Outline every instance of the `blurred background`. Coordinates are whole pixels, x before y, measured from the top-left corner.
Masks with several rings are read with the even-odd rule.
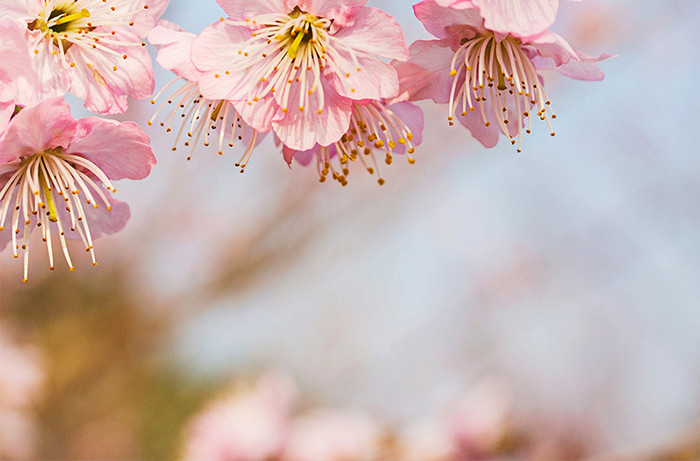
[[[28,284],[21,284],[21,264],[4,251],[0,265],[0,459],[433,459],[696,459],[700,457],[700,167],[696,139],[700,54],[694,52],[700,5],[696,0],[591,0],[563,3],[554,29],[587,54],[609,52],[620,56],[600,64],[607,76],[603,82],[576,82],[549,72],[544,78],[556,113],[555,138],[537,124],[520,155],[506,141],[487,151],[460,126],[447,127],[446,108],[422,101],[428,125],[413,166],[401,158],[382,170],[386,186],[356,168],[346,189],[331,181],[319,185],[315,168],[287,167],[270,138],[257,149],[244,175],[235,166],[239,151],[218,156],[213,148],[171,152],[174,134],[145,124],[155,110],[147,101],[134,102],[123,120],[137,120],[151,138],[159,163],[148,180],[119,184],[118,198],[130,203],[133,216],[124,232],[102,238],[97,245],[99,267],[91,267],[87,258],[76,261],[77,271],[46,271],[45,254],[35,250]],[[224,14],[214,2],[172,1],[164,17],[196,33]],[[368,1],[398,18],[408,42],[430,38],[404,1]],[[157,89],[173,75],[157,68]],[[74,116],[89,115],[75,101]]]

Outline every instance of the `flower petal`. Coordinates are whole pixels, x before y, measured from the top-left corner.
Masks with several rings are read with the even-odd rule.
[[[110,197],[111,192],[103,191],[109,199],[111,211],[98,199],[99,206],[95,208],[91,206],[83,206],[84,220],[88,223],[92,239],[94,240],[104,235],[109,235],[118,232],[124,228],[130,216],[130,210],[128,204]],[[59,218],[64,225],[71,222],[71,217],[64,207],[58,207]],[[68,229],[64,229],[66,239],[73,240],[82,240],[79,232]],[[52,230],[58,234],[58,228],[52,224]]]
[[[445,103],[449,101],[451,85],[453,79],[450,75],[450,64],[454,54],[449,44],[443,40],[437,40],[425,41],[419,40],[410,45],[410,59],[404,63],[395,63],[399,75],[401,95],[396,100],[403,100],[407,98],[413,100],[433,99],[436,103]]]
[[[547,30],[554,22],[558,8],[558,0],[470,0],[480,11],[481,15],[484,19],[484,24],[487,29],[505,34],[510,34],[526,41],[531,38]]]
[[[288,12],[287,5],[287,0],[215,0],[232,19],[244,20],[251,17],[271,13],[284,13]]]
[[[433,0],[424,0],[413,6],[415,14],[424,26],[426,30],[438,38],[453,38],[453,33],[456,27],[465,27],[470,28],[477,32],[485,30],[483,26],[483,20],[477,9],[472,8],[459,10],[461,9],[442,7]]]
[[[185,31],[175,24],[166,21],[162,21],[148,35],[149,42],[158,47],[157,62],[163,67],[190,81],[196,81],[201,77],[202,73],[195,67],[190,58],[191,46],[197,35]]]
[[[70,108],[63,98],[52,98],[41,102],[36,105],[24,108],[12,119],[0,143],[0,164],[17,162],[21,156],[26,157],[58,146],[67,147],[76,131],[76,123],[70,112]]]
[[[327,55],[336,65],[326,67],[324,74],[329,83],[340,95],[355,100],[390,98],[398,95],[399,83],[397,71],[391,66],[370,55],[357,53],[356,57],[359,67],[355,63],[349,54],[341,50],[335,50]],[[345,74],[339,74],[334,68],[340,69]]]
[[[91,56],[80,52],[80,47],[71,47],[66,54],[77,64],[74,68],[70,88],[71,92],[80,98],[85,100],[85,107],[89,110],[102,114],[122,114],[128,107],[127,94],[137,99],[144,99],[151,96],[155,85],[150,55],[145,47],[113,47],[114,53],[101,53],[101,59],[91,59]],[[118,31],[114,36],[116,41],[127,42],[141,41],[138,37],[128,31]],[[124,54],[128,55],[127,59],[121,58]]]
[[[338,40],[342,40],[343,47],[349,47],[355,50],[360,50],[376,56],[383,56],[391,59],[406,60],[408,56],[408,50],[400,27],[393,17],[379,9],[367,7],[360,7],[352,10],[351,25],[341,28],[333,37]]]
[[[278,121],[273,121],[274,130],[284,144],[295,150],[303,151],[311,148],[317,143],[324,146],[330,145],[340,139],[347,130],[349,126],[352,107],[352,101],[339,95],[322,80],[325,97],[325,105],[322,114],[318,114],[318,103],[316,98],[310,98],[308,107],[301,111],[296,108],[290,108],[284,118]],[[299,85],[295,85],[289,100],[295,100],[299,99],[298,91]]]
[[[66,152],[82,156],[93,162],[112,180],[125,179],[143,179],[149,174],[156,161],[150,146],[150,139],[135,122],[122,122],[94,117],[89,117],[78,120],[77,131],[74,140],[66,150]]]

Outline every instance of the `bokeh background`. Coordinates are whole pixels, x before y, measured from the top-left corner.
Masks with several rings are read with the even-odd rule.
[[[614,53],[620,56],[600,64],[608,75],[603,82],[576,82],[551,73],[544,76],[556,114],[556,138],[538,125],[518,155],[506,141],[487,151],[459,126],[446,127],[445,108],[422,102],[428,124],[415,166],[401,160],[383,169],[384,187],[359,169],[351,174],[349,187],[318,183],[315,168],[287,167],[271,140],[265,140],[242,176],[234,165],[240,153],[198,148],[188,163],[186,150],[170,151],[174,137],[146,124],[155,108],[146,102],[134,103],[123,119],[137,120],[151,137],[159,163],[148,180],[120,184],[118,198],[130,202],[132,218],[124,232],[103,238],[97,247],[100,266],[92,268],[85,257],[74,274],[60,268],[49,274],[41,251],[34,251],[29,284],[21,284],[21,264],[4,251],[0,265],[0,459],[177,459],[186,457],[195,417],[232,392],[244,395],[272,370],[295,384],[293,412],[301,414],[319,408],[344,408],[372,421],[381,441],[376,456],[391,459],[449,459],[433,422],[458,407],[468,421],[473,441],[461,447],[460,458],[605,459],[692,459],[700,457],[700,166],[696,139],[700,56],[695,50],[700,4],[695,0],[589,0],[563,3],[554,29],[587,54]],[[172,0],[164,17],[195,33],[224,14],[213,1]],[[408,42],[429,38],[405,1],[368,1],[398,18]],[[157,69],[158,89],[173,76]],[[74,100],[74,116],[87,115]]]

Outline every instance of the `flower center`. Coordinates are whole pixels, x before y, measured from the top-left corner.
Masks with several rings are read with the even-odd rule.
[[[310,98],[315,95],[318,114],[322,113],[324,106],[324,96],[321,84],[321,71],[326,65],[326,46],[330,39],[329,30],[332,24],[331,19],[317,17],[296,7],[288,14],[267,14],[243,21],[228,21],[232,25],[254,27],[250,39],[246,41],[238,52],[239,58],[232,67],[231,72],[247,72],[253,84],[249,90],[248,99],[250,104],[271,93],[275,93],[277,99],[284,113],[288,111],[290,105],[295,104],[301,112],[309,106]]]
[[[449,107],[449,119],[451,126],[458,109],[463,117],[478,108],[485,126],[490,126],[491,120],[495,120],[501,130],[515,146],[517,136],[518,152],[521,152],[522,135],[524,123],[521,117],[527,118],[526,133],[531,133],[531,112],[537,108],[536,115],[548,124],[552,137],[554,133],[549,119],[555,119],[556,115],[551,112],[550,104],[533,63],[524,50],[521,41],[511,36],[498,41],[492,32],[469,39],[463,39],[462,44],[453,57],[450,74],[453,78]]]
[[[10,217],[14,258],[19,258],[18,234],[23,230],[23,241],[21,247],[24,251],[24,281],[27,281],[29,254],[29,239],[33,221],[41,229],[43,241],[47,244],[50,268],[54,269],[53,249],[51,227],[57,231],[61,248],[70,270],[74,270],[66,242],[66,232],[77,232],[91,256],[93,265],[96,265],[93,242],[83,203],[97,209],[100,201],[111,211],[109,200],[99,183],[104,184],[107,190],[116,191],[105,174],[92,162],[81,156],[66,153],[59,147],[22,159],[0,192],[0,231],[4,231],[6,218]]]
[[[128,27],[134,25],[133,17],[143,9],[148,9],[148,4],[138,5],[132,0],[41,0],[34,20],[27,24],[28,30],[41,32],[34,39],[33,50],[36,55],[44,51],[55,56],[65,67],[77,65],[66,54],[71,47],[76,46],[82,52],[92,53],[93,59],[85,65],[95,74],[96,79],[103,80],[95,69],[98,64],[104,63],[104,57],[98,57],[99,53],[106,53],[127,59],[127,53],[113,51],[113,47],[140,46],[146,44],[126,42],[115,38],[114,27]],[[116,71],[117,67],[110,63],[109,67]]]
[[[386,182],[379,174],[379,163],[375,155],[375,151],[382,152],[385,156],[384,163],[390,166],[393,162],[393,154],[405,152],[409,155],[407,159],[409,163],[414,164],[416,160],[411,156],[415,151],[412,141],[414,137],[410,129],[394,112],[378,101],[373,101],[365,105],[354,103],[349,129],[340,140],[329,146],[318,146],[317,165],[321,182],[325,182],[329,175],[343,186],[347,185],[347,177],[350,172],[348,167],[350,162],[360,161],[369,174],[378,173],[378,184],[382,185]],[[332,160],[336,156],[341,167],[334,166]]]

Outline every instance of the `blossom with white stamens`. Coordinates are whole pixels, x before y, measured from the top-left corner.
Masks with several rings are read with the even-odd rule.
[[[130,215],[126,204],[110,199],[107,194],[116,191],[111,181],[120,178],[141,179],[148,175],[155,162],[148,138],[134,122],[120,123],[95,117],[89,117],[77,121],[72,118],[68,106],[62,98],[54,98],[20,110],[12,119],[0,142],[0,248],[11,242],[15,259],[19,257],[20,249],[24,251],[24,282],[28,277],[30,232],[36,227],[40,229],[42,240],[46,243],[50,269],[54,269],[53,247],[58,243],[71,272],[74,268],[66,239],[80,239],[95,265],[94,239],[103,233],[112,233],[121,229]]]
[[[395,68],[380,60],[379,56],[406,60],[407,51],[400,28],[393,18],[380,10],[363,6],[366,0],[275,0],[264,2],[217,0],[230,17],[208,27],[196,38],[192,47],[192,61],[204,75],[199,81],[202,94],[209,99],[224,99],[232,101],[246,122],[260,132],[273,130],[284,144],[295,150],[308,150],[316,144],[327,146],[335,142],[347,131],[355,101],[392,98],[398,94],[398,79]]]
[[[184,132],[188,138],[184,143],[185,147],[191,146],[191,152],[187,159],[191,159],[191,154],[202,139],[205,146],[209,146],[213,142],[218,145],[218,152],[221,156],[226,145],[230,148],[241,142],[245,148],[240,160],[236,164],[243,172],[256,146],[264,136],[245,122],[231,101],[225,100],[211,100],[203,97],[200,91],[198,81],[204,74],[195,68],[189,58],[192,42],[196,36],[183,30],[178,26],[164,20],[149,33],[148,40],[159,48],[157,60],[163,67],[176,73],[177,77],[162,88],[151,101],[152,104],[172,86],[181,83],[158,108],[147,124],[152,125],[159,113],[168,105],[174,106],[159,124],[169,132],[173,130],[173,125],[179,125],[172,150],[177,150],[177,145]]]
[[[538,0],[530,2],[513,2],[509,0],[424,0],[414,6],[416,15],[430,33],[436,36],[438,40],[418,41],[410,46],[411,56],[407,62],[397,64],[402,87],[412,100],[431,98],[437,103],[448,103],[448,119],[451,126],[456,118],[486,147],[496,146],[500,133],[505,134],[520,153],[523,134],[531,132],[531,121],[534,116],[545,121],[554,136],[551,121],[555,117],[538,71],[542,69],[555,69],[567,76],[584,80],[600,80],[605,76],[594,64],[612,56],[605,54],[593,58],[573,49],[563,38],[547,29],[554,19],[558,0]]]

